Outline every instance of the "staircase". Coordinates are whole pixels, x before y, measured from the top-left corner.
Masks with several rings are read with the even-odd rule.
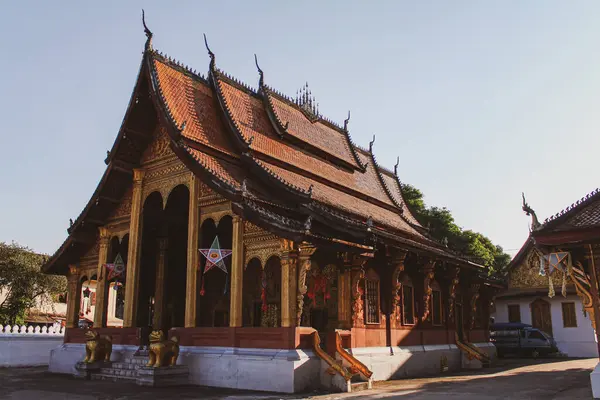
[[[111,366],[106,368],[101,368],[99,372],[91,375],[91,379],[96,380],[107,380],[115,382],[130,382],[135,383],[138,377],[138,371],[140,367],[145,366],[148,361],[147,350],[146,355],[138,354],[138,353],[130,358],[120,362],[113,362]]]

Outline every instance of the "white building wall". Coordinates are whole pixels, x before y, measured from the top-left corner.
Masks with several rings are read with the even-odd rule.
[[[550,309],[552,321],[553,335],[556,341],[560,351],[566,354],[570,357],[598,357],[598,348],[596,342],[595,334],[588,315],[584,317],[582,303],[580,299],[577,295],[569,295],[565,298],[558,294],[552,300],[546,296],[542,298],[550,304]],[[508,322],[508,305],[513,305],[518,304],[520,308],[521,322],[527,324],[531,324],[532,320],[530,304],[538,298],[536,297],[527,297],[519,299],[495,299],[495,312],[491,315],[497,323]],[[577,327],[563,327],[562,302],[574,302],[575,304]]]

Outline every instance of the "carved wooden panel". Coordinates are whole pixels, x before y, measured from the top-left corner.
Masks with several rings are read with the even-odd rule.
[[[108,219],[109,221],[130,216],[131,211],[132,199],[132,188],[130,187],[125,193],[121,199],[120,202],[110,215]]]
[[[144,152],[141,159],[141,163],[142,165],[157,161],[166,158],[171,158],[176,157],[170,147],[170,139],[165,131],[161,128],[155,132],[154,137]]]

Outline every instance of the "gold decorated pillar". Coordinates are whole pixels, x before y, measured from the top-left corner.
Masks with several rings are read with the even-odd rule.
[[[185,326],[186,327],[195,327],[197,312],[196,308],[197,300],[197,282],[199,259],[199,252],[198,248],[199,240],[199,224],[200,212],[198,203],[200,192],[200,180],[192,173],[190,179],[190,195],[189,202],[188,225],[187,265],[186,286]]]
[[[281,259],[281,327],[291,327],[296,326],[297,318],[296,305],[297,307],[297,299],[296,295],[297,291],[297,260],[295,252],[287,252],[289,253],[284,253]]]
[[[141,239],[142,212],[143,208],[142,201],[142,187],[145,171],[141,169],[134,169],[133,186],[129,240],[128,260],[126,276],[124,314],[124,327],[134,327],[136,323],[139,288],[140,271],[141,247],[142,237]]]
[[[238,216],[234,214],[232,222],[232,253],[231,276],[230,309],[230,327],[242,327],[242,303],[244,250],[243,239],[243,220]]]
[[[108,250],[110,235],[110,233],[108,229],[104,227],[99,227],[99,247],[97,273],[96,296],[96,301],[94,319],[93,324],[94,328],[106,327],[107,323],[107,295],[106,282],[107,278],[104,265],[108,262]]]
[[[156,261],[156,275],[155,288],[154,305],[153,328],[158,330],[164,328],[166,316],[165,313],[165,270],[167,267],[167,261],[168,238],[159,238],[157,241],[158,247]]]
[[[77,267],[73,265],[69,265],[69,272],[67,277],[68,281],[67,307],[66,324],[66,328],[78,328],[79,307],[81,300],[81,291],[79,285],[79,277]]]
[[[304,304],[304,297],[307,291],[306,281],[308,272],[311,268],[311,257],[317,249],[311,245],[303,243],[299,248],[298,265],[298,273],[296,305],[296,320],[297,326],[301,326],[301,320]]]

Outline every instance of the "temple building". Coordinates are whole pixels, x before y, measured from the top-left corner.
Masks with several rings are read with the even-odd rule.
[[[87,205],[68,229],[68,237],[44,267],[46,273],[67,275],[69,283],[65,344],[51,353],[50,371],[69,374],[84,355],[85,329],[77,327],[86,281],[94,280],[95,304],[92,330],[112,337],[114,362],[139,355],[153,329],[178,338],[181,348],[178,364],[189,366],[189,382],[193,384],[286,392],[296,392],[334,384],[331,380],[376,379],[436,374],[489,363],[495,353],[488,337],[489,310],[495,287],[488,277],[488,270],[432,239],[403,200],[398,174],[377,164],[372,141],[367,150],[354,144],[349,135],[350,116],[340,125],[322,116],[307,86],[293,100],[271,88],[257,61],[258,90],[244,84],[218,69],[215,54],[207,47],[211,62],[206,77],[153,49],[151,32],[145,27],[147,39],[137,80],[118,135],[105,160],[107,168]]]

